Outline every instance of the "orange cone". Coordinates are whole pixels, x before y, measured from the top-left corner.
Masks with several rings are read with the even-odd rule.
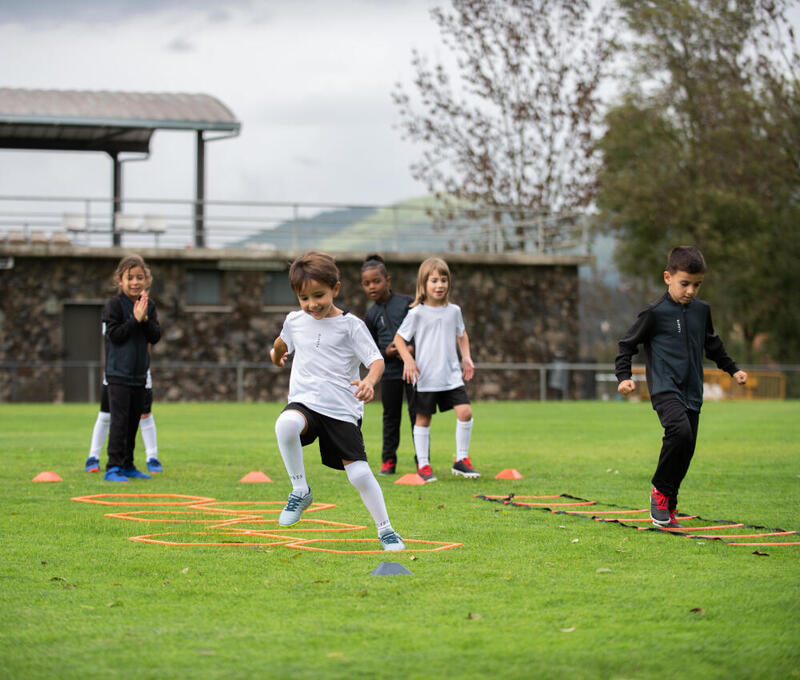
[[[524,477],[520,472],[515,469],[511,468],[512,469],[505,469],[498,473],[495,477],[497,479],[520,479]]]
[[[395,484],[416,485],[424,485],[425,483],[423,479],[419,475],[415,473],[409,473],[404,475],[394,482]]]
[[[254,483],[273,482],[267,475],[260,471],[252,471],[247,474],[238,481],[248,483]]]
[[[59,475],[54,472],[50,471],[43,471],[34,477],[31,481],[36,482],[59,482],[63,481]]]

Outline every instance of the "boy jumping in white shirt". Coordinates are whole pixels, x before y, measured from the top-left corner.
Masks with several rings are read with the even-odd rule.
[[[290,285],[297,295],[301,310],[288,313],[279,337],[275,340],[269,356],[275,365],[283,367],[289,354],[294,353],[290,379],[288,404],[278,418],[275,427],[278,446],[293,487],[279,519],[280,526],[291,526],[299,521],[302,513],[313,501],[306,479],[302,448],[317,439],[323,464],[334,469],[344,469],[350,482],[359,492],[375,523],[383,550],[396,551],[405,549],[402,539],[391,526],[381,489],[368,464],[360,424],[363,417],[363,404],[374,399],[374,388],[384,371],[384,362],[364,322],[335,306],[334,301],[341,288],[339,271],[332,257],[324,253],[311,251],[295,259],[289,270]],[[358,374],[361,363],[368,367],[368,373],[362,380]]]

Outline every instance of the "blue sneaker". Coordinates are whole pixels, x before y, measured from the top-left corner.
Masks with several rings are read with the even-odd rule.
[[[152,479],[151,475],[140,471],[134,466],[133,467],[121,469],[121,473],[129,478],[140,479]]]
[[[311,491],[309,487],[308,492],[302,496],[296,495],[294,491],[289,494],[286,506],[280,513],[279,522],[280,526],[291,526],[297,523],[300,519],[302,512],[309,507],[313,500]]]
[[[111,482],[129,482],[128,477],[124,475],[120,467],[115,466],[107,469],[104,475],[104,480]]]
[[[92,473],[99,472],[99,459],[94,457],[88,457],[85,464],[85,471],[88,473]]]
[[[147,464],[148,472],[152,474],[164,472],[162,466],[160,462],[157,458],[151,458],[147,460]]]
[[[405,546],[401,537],[396,531],[390,530],[379,535],[379,540],[384,551],[401,551],[405,549]]]

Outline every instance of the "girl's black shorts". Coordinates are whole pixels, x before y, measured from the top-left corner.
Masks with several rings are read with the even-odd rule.
[[[470,404],[464,385],[450,390],[435,392],[415,392],[414,401],[414,409],[417,414],[430,415],[434,414],[437,409],[441,412],[450,410],[455,406],[465,404]]]

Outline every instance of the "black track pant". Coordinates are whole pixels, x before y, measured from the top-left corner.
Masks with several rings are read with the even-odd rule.
[[[144,408],[145,392],[144,385],[136,387],[109,383],[108,389],[110,416],[109,436],[107,449],[108,459],[106,470],[112,467],[129,468],[134,467],[134,446],[140,418]]]
[[[413,400],[414,390],[413,386],[401,379],[381,380],[381,396],[383,408],[383,439],[382,462],[391,461],[396,462],[400,436],[400,429],[402,418],[402,410],[403,396],[405,392],[413,437],[413,428],[416,415],[413,408]]]
[[[670,508],[675,509],[679,488],[687,472],[695,450],[699,421],[699,412],[687,409],[678,399],[667,398],[658,402],[654,405],[664,432],[658,465],[652,480],[652,485],[663,494],[670,497]]]

